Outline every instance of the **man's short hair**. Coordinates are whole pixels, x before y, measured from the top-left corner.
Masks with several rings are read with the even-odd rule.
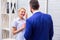
[[[39,8],[39,4],[38,0],[30,0],[30,5],[34,10],[38,10]]]

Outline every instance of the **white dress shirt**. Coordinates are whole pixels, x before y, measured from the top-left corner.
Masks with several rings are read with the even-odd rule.
[[[41,12],[39,10],[35,10],[33,13],[33,15],[37,12]]]

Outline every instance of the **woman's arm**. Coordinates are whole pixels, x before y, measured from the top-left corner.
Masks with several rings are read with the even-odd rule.
[[[16,27],[11,28],[13,29],[12,33],[13,31],[13,35],[14,35],[24,30],[25,28],[25,24],[23,24],[21,28],[17,30]]]
[[[12,27],[12,32],[14,36],[17,32],[15,31],[17,31],[16,27]]]

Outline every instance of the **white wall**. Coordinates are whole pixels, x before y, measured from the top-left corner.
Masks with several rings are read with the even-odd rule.
[[[2,35],[1,24],[1,0],[0,1],[0,40],[2,40],[2,36],[1,33]]]
[[[40,5],[40,11],[46,13],[47,13],[47,0],[38,0]]]
[[[51,13],[52,18],[53,18],[54,30],[54,38],[52,39],[56,40],[60,40],[60,0],[49,0],[48,3],[48,11],[50,15]]]

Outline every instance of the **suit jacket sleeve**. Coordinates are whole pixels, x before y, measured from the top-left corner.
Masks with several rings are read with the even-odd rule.
[[[51,16],[49,18],[50,22],[49,27],[50,25],[49,36],[49,40],[52,40],[53,34],[53,22]]]
[[[27,20],[26,23],[26,28],[24,36],[26,40],[30,40],[30,39],[32,32],[32,26],[31,21]]]

